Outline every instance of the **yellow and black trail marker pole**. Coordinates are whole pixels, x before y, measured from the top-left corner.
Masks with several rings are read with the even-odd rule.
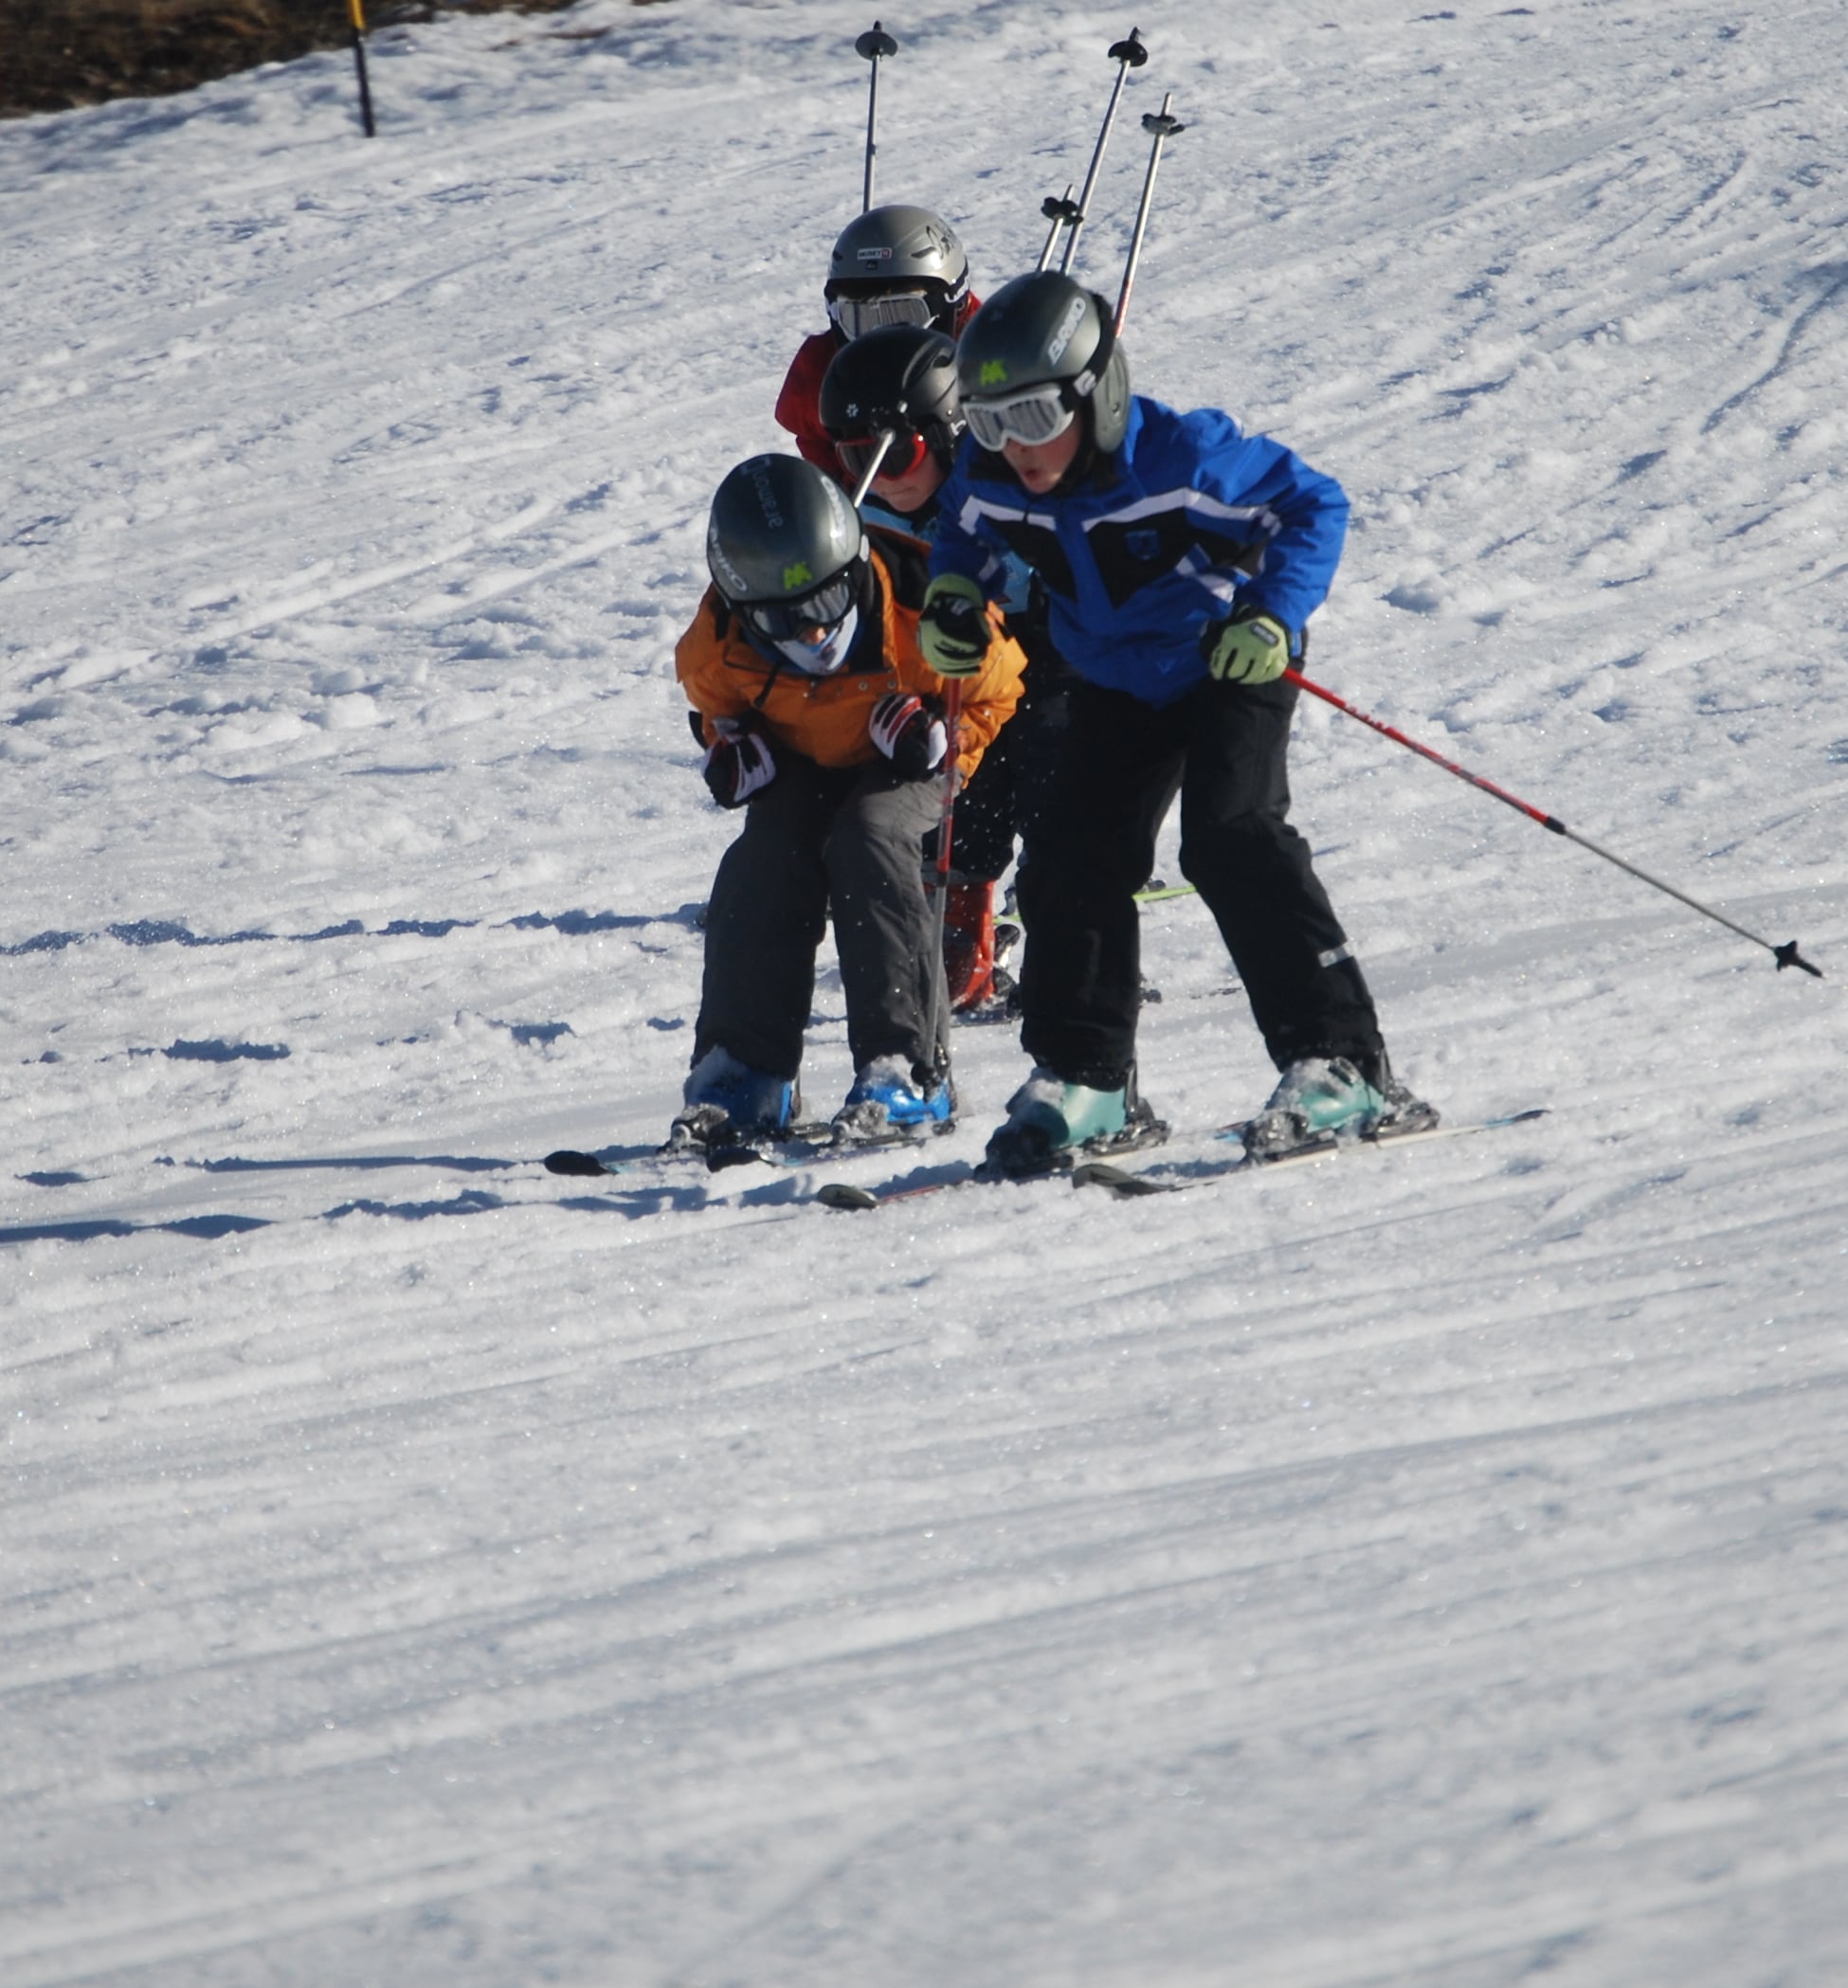
[[[365,51],[366,27],[361,0],[349,0],[353,45],[358,86],[363,132],[369,137],[375,136],[376,131]]]

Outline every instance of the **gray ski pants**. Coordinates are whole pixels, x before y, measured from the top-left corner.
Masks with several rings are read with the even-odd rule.
[[[831,907],[847,1014],[848,1042],[856,1072],[877,1057],[900,1056],[921,1078],[948,1069],[947,1004],[936,908],[924,888],[919,841],[939,819],[940,783],[898,781],[884,759],[851,768],[829,768],[778,748],[776,777],[748,802],[744,829],[720,860],[708,909],[702,994],[693,1061],[717,1044],[752,1068],[789,1079],[798,1074],[813,994],[815,959]]]

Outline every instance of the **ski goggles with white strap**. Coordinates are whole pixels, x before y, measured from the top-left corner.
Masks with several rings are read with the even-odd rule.
[[[828,313],[849,342],[874,330],[895,325],[927,328],[935,321],[935,308],[931,298],[922,290],[902,290],[861,296],[842,295],[828,298]]]
[[[1001,399],[964,399],[961,407],[970,431],[981,448],[999,453],[1007,441],[1037,448],[1063,434],[1075,418],[1075,408],[1066,401],[1064,385],[1054,381]]]

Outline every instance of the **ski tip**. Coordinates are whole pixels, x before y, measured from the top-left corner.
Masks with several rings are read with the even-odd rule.
[[[561,1149],[546,1155],[543,1162],[544,1168],[552,1174],[571,1177],[591,1177],[603,1175],[612,1171],[592,1154],[571,1149]]]
[[[1073,1167],[1071,1177],[1074,1186],[1101,1185],[1119,1197],[1130,1198],[1173,1191],[1169,1185],[1103,1161],[1086,1161]]]
[[[832,1208],[856,1211],[876,1208],[879,1204],[879,1198],[868,1190],[843,1183],[826,1183],[817,1190],[816,1199],[822,1204]]]

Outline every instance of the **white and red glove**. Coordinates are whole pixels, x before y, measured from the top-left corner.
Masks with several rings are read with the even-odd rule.
[[[948,750],[948,732],[943,719],[915,692],[897,691],[882,696],[870,714],[868,729],[873,744],[891,763],[900,780],[915,781],[925,779],[941,765]]]
[[[712,720],[718,737],[707,748],[701,774],[716,804],[728,809],[742,805],[752,795],[765,787],[775,776],[775,764],[766,738],[738,720],[725,716]]]

